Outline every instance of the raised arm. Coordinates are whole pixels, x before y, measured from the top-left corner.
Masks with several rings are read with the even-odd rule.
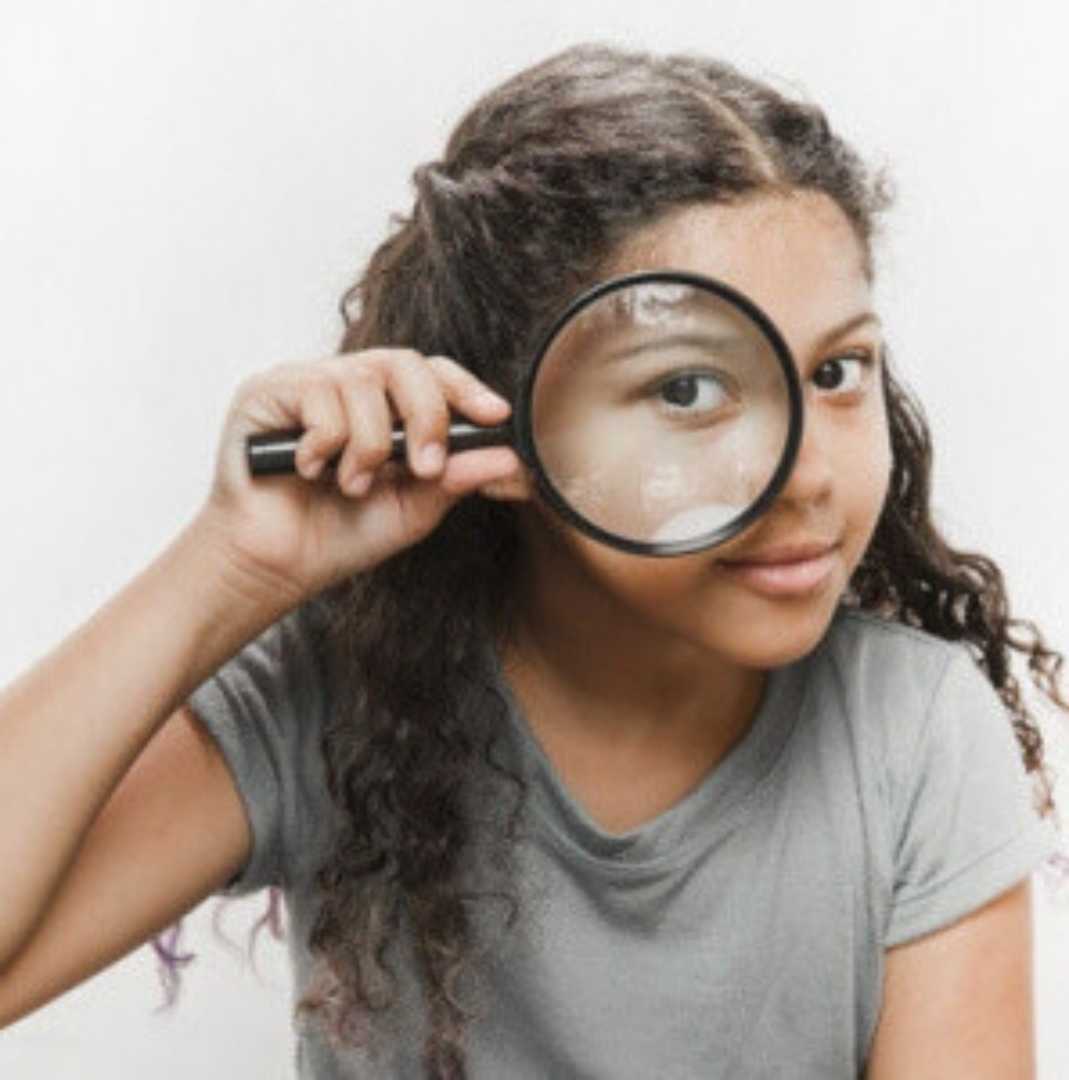
[[[449,360],[424,358],[405,350],[377,350],[308,364],[288,365],[246,382],[236,396],[222,436],[213,488],[206,504],[169,548],[87,623],[0,695],[0,864],[18,870],[0,877],[0,1023],[24,1013],[134,947],[223,883],[246,858],[249,836],[240,803],[217,749],[182,702],[231,655],[291,608],[345,576],[366,569],[428,533],[457,498],[516,470],[513,452],[500,448],[472,451],[436,463],[419,456],[428,444],[442,445],[450,408],[479,423],[500,423],[509,408]],[[244,439],[255,432],[296,425],[307,429],[297,453],[303,479],[289,477],[253,481],[246,472]],[[389,453],[391,415],[401,417],[409,436],[411,473],[384,466]],[[344,452],[336,477],[327,475],[324,464],[338,451]]]
[[[230,579],[198,527],[192,527],[91,620],[0,695],[0,864],[19,869],[0,881],[0,970],[6,967],[37,927],[95,819],[123,776],[166,718],[176,711],[188,694],[233,652],[282,613],[285,607],[236,577]]]

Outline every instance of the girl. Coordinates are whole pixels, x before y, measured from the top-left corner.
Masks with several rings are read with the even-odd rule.
[[[238,390],[221,439],[214,485],[204,505],[164,554],[0,700],[0,857],[8,867],[0,921],[0,1016],[11,1022],[148,939],[210,894],[279,886],[287,904],[301,1027],[297,1060],[301,1076],[482,1077],[1024,1077],[1032,1074],[1028,874],[1053,848],[1041,740],[1010,668],[1014,651],[1026,658],[1037,686],[1058,704],[1058,655],[1009,613],[998,568],[946,545],[929,518],[929,442],[921,415],[892,376],[872,295],[872,237],[886,195],[817,109],[788,100],[720,63],[588,47],[570,50],[516,77],[480,101],[454,131],[442,159],[415,171],[416,203],[348,296],[348,329],[337,357],[256,375]],[[511,449],[445,452],[450,412],[484,425],[505,421],[544,326],[582,287],[617,274],[661,268],[713,275],[755,299],[787,336],[805,393],[805,434],[793,471],[768,514],[720,549],[663,560],[620,554],[561,523]],[[298,478],[250,479],[243,451],[249,434],[299,424]],[[407,431],[407,470],[387,462],[393,424]]]

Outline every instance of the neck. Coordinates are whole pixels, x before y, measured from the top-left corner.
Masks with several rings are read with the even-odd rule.
[[[701,748],[705,759],[717,760],[748,730],[764,689],[765,673],[737,665],[641,617],[585,573],[575,560],[552,548],[524,561],[516,617],[503,651],[504,671],[533,728],[545,737],[551,730],[559,737],[610,743],[622,752],[662,746],[686,753]]]

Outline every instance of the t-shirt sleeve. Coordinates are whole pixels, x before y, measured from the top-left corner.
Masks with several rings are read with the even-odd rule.
[[[957,651],[944,670],[899,790],[893,898],[885,944],[892,947],[948,925],[987,903],[1028,876],[1057,846],[1057,834],[1049,820],[1041,819],[1034,805],[1032,778],[1026,773],[1005,705],[966,651]]]
[[[328,699],[319,621],[310,605],[289,613],[234,656],[190,695],[188,703],[217,742],[232,774],[250,826],[252,842],[246,866],[221,890],[228,895],[242,895],[270,885],[286,885],[310,868],[305,864],[321,846],[323,826],[330,813],[321,748],[321,736]]]

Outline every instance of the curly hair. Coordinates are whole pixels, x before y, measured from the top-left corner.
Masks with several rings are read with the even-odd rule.
[[[343,302],[345,352],[386,344],[457,357],[485,383],[514,398],[534,343],[549,319],[581,288],[593,282],[625,236],[683,204],[705,202],[728,204],[761,194],[811,190],[833,199],[854,228],[870,274],[876,220],[890,204],[887,182],[869,170],[813,104],[794,100],[722,63],[692,56],[656,55],[581,45],[518,74],[477,102],[456,128],[441,159],[414,170],[415,208],[395,225]],[[330,788],[344,821],[317,879],[319,909],[308,943],[330,978],[307,993],[298,1006],[342,1040],[359,1041],[397,999],[396,951],[404,937],[420,976],[428,1026],[424,1052],[428,1076],[464,1077],[464,1038],[480,941],[477,914],[495,898],[506,904],[506,924],[520,912],[507,854],[522,820],[524,784],[497,752],[505,709],[487,669],[487,649],[508,626],[519,543],[512,510],[475,497],[460,502],[428,539],[322,596],[330,615],[328,644],[332,669],[348,690],[322,737]],[[891,484],[876,532],[842,602],[968,645],[1007,708],[1027,768],[1036,776],[1042,812],[1052,810],[1041,736],[1012,668],[1015,654],[1025,660],[1036,688],[1060,706],[1059,657],[1032,624],[1011,617],[1001,574],[991,559],[950,548],[933,524],[929,496],[932,450],[923,414],[887,367],[884,385],[893,456]],[[482,815],[476,809],[488,794],[508,811]]]

